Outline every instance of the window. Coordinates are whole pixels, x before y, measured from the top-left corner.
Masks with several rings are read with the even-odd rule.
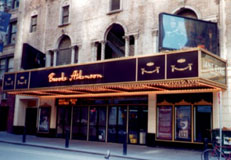
[[[11,44],[15,44],[16,40],[17,26],[17,21],[12,21],[14,22],[11,22],[8,28],[8,29],[5,41],[5,45]]]
[[[4,11],[4,2],[2,1],[0,1],[0,11]]]
[[[67,24],[69,21],[69,6],[64,6],[62,9],[62,24]]]
[[[8,59],[8,61],[7,72],[13,72],[14,68],[14,58],[12,57]]]
[[[56,65],[61,65],[70,64],[71,62],[71,54],[72,56],[71,49],[71,42],[69,37],[68,36],[64,36],[60,42],[57,54]]]
[[[0,59],[0,78],[1,80],[5,72],[12,72],[14,68],[14,58],[12,57],[6,57],[8,58]]]
[[[97,42],[96,42],[95,46],[96,44],[96,50],[97,48],[96,53],[97,51],[96,58],[97,62],[99,60],[101,60],[101,43]]]
[[[4,74],[6,70],[6,60],[5,59],[1,59],[0,62],[0,79],[2,79]]]
[[[186,17],[193,18],[197,19],[198,18],[195,12],[189,9],[182,8],[184,9],[179,10],[176,14],[180,16]]]
[[[6,7],[4,8],[6,13],[8,11],[11,9],[17,9],[19,6],[19,0],[5,0],[2,2],[1,0],[0,4]]]
[[[125,34],[124,30],[122,26],[118,24],[113,24],[110,29],[110,30],[107,35],[106,42],[105,55],[105,59],[117,58],[121,57],[125,57],[125,42],[124,38],[123,38]]]
[[[77,46],[75,46],[74,51],[75,51],[74,55],[74,59],[73,63],[78,63],[78,55],[79,47]]]
[[[37,15],[33,16],[31,18],[31,27],[30,32],[35,32],[37,27]]]
[[[134,36],[129,36],[129,56],[134,56],[134,46],[135,44],[134,43],[135,39],[134,41]]]
[[[50,66],[54,66],[54,51],[49,51],[50,59]]]
[[[15,9],[19,7],[19,0],[12,0],[12,9]]]
[[[121,6],[120,8],[120,2],[121,4],[120,0],[110,0],[110,11],[120,10]]]

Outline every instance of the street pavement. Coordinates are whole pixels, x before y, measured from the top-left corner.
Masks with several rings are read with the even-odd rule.
[[[32,152],[36,155],[38,153],[43,153],[40,159],[45,160],[46,155],[52,155],[49,160],[55,159],[57,160],[61,159],[70,160],[67,158],[78,160],[76,155],[80,156],[80,160],[99,160],[103,160],[106,153],[110,149],[110,160],[172,160],[200,160],[201,151],[190,149],[178,148],[156,147],[150,147],[142,145],[127,145],[127,153],[125,156],[123,153],[123,144],[114,143],[94,142],[90,141],[70,140],[69,146],[67,149],[65,146],[65,139],[55,138],[47,138],[28,135],[26,137],[26,141],[24,144],[22,141],[22,135],[18,135],[12,134],[5,132],[0,132],[0,159],[5,159],[10,160],[12,159],[1,157],[7,154],[5,151],[11,151],[5,147],[2,146],[9,145],[14,145],[14,149],[11,155],[12,156],[18,152],[18,156],[21,153],[27,154],[30,158]],[[34,151],[30,151],[32,147],[35,148]],[[43,150],[43,152],[38,152],[38,149]],[[49,154],[46,151],[53,151]],[[36,160],[35,158],[31,158],[29,159]],[[60,154],[56,154],[57,151]],[[17,156],[17,160],[20,158]]]
[[[46,148],[29,146],[25,145],[18,146],[17,144],[1,143],[0,141],[0,160],[104,160],[104,156],[102,155],[89,154],[85,153],[77,152],[71,152],[64,150],[58,150]],[[117,158],[113,157],[109,159],[112,160],[125,160],[122,158]]]

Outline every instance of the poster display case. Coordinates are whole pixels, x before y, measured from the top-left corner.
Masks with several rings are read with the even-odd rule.
[[[191,106],[175,106],[175,139],[178,140],[191,141]]]
[[[172,106],[158,106],[157,111],[157,138],[159,139],[168,140],[172,140],[172,115],[173,109],[172,111]]]
[[[38,129],[38,133],[49,133],[50,126],[50,122],[51,108],[50,106],[41,106],[39,109],[40,116],[39,119]]]

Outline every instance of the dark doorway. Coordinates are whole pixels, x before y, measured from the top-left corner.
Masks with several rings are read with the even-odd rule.
[[[57,114],[57,137],[60,137],[64,138],[66,134],[66,131],[70,131],[71,117],[71,109],[73,108],[66,106],[62,107],[58,107]]]
[[[148,107],[146,106],[139,106],[133,105],[135,106],[129,106],[129,124],[128,139],[129,141],[127,142],[134,144],[144,144],[146,143],[145,139],[146,139],[147,128],[148,116]]]
[[[96,141],[105,141],[106,135],[106,107],[100,107],[96,106],[98,107],[90,107],[89,120],[90,118],[89,127],[89,140]]]
[[[108,141],[110,142],[123,143],[124,141],[124,133],[126,132],[127,120],[127,106],[112,106],[110,107],[109,108],[108,128]]]
[[[35,135],[37,131],[36,122],[37,124],[37,108],[26,108],[26,119],[25,123],[26,129],[26,133],[30,135]]]
[[[9,107],[0,107],[0,131],[6,131],[7,129],[8,115]]]
[[[73,119],[72,134],[72,138],[75,139],[82,140],[86,140],[87,138],[87,133],[88,117],[88,107],[86,106],[83,106],[79,107],[74,107],[73,110]]]
[[[194,108],[195,116],[195,123],[196,121],[195,128],[195,136],[196,136],[194,140],[198,142],[201,142],[205,139],[203,138],[208,138],[210,142],[211,138],[211,133],[210,133],[212,126],[212,107],[210,106],[197,106]]]

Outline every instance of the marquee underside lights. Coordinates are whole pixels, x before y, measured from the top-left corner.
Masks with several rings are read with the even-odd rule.
[[[153,92],[156,93],[171,93],[194,92],[205,92],[226,89],[226,61],[212,54],[205,50],[197,48],[186,50],[176,51],[165,53],[161,53],[157,55],[152,55],[140,57],[135,57],[103,61],[94,63],[72,65],[63,67],[62,66],[50,68],[32,70],[14,73],[7,73],[4,75],[3,86],[3,90],[11,94],[20,94],[34,96],[75,96],[108,95],[145,94]]]

